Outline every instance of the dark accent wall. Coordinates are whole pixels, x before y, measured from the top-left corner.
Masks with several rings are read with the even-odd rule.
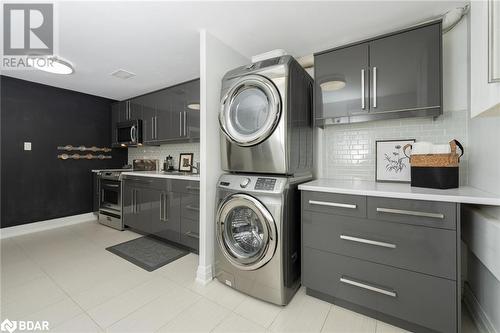
[[[76,146],[83,145],[88,146],[111,147],[111,100],[104,98],[3,76],[0,76],[1,98],[1,228],[67,216],[92,212],[92,169],[100,169],[122,167],[127,161],[127,149],[113,149],[111,160],[61,160],[56,157],[63,152],[57,150],[57,146],[71,145]],[[24,151],[24,141],[32,143],[32,151]]]

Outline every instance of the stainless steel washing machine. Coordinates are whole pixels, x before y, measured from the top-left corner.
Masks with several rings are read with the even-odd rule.
[[[305,176],[293,178],[281,176],[261,175],[225,174],[219,178],[217,192],[216,234],[215,259],[215,275],[218,280],[235,289],[260,299],[280,305],[284,305],[288,303],[300,285],[300,194],[297,187],[300,183],[310,180],[311,176]]]
[[[313,126],[312,122],[313,94],[313,80],[292,56],[282,56],[237,68],[227,73],[222,80],[221,100],[219,118],[221,133],[222,170],[232,172],[283,174],[291,175],[310,172],[313,165]]]

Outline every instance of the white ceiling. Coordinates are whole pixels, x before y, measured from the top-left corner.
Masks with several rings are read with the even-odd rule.
[[[342,44],[402,28],[444,13],[448,10],[464,5],[465,1],[423,1],[315,2],[311,1],[289,2],[206,2],[150,2],[138,1],[130,2],[116,1],[112,2],[58,2],[56,8],[59,30],[59,55],[74,64],[75,73],[71,75],[56,75],[38,71],[3,71],[5,75],[110,98],[121,100],[191,79],[199,76],[199,29],[205,29],[242,54],[247,57],[281,47],[296,56],[301,56]],[[109,75],[118,68],[134,72],[137,76],[124,81]]]

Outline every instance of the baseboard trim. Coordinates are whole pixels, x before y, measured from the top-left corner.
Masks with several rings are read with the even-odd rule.
[[[26,224],[5,228],[0,229],[0,239],[4,239],[36,232],[48,230],[76,224],[80,223],[93,221],[97,220],[97,216],[93,213],[86,213],[82,214],[47,220],[43,221]]]
[[[493,333],[499,333],[495,328],[482,308],[481,305],[473,293],[469,285],[466,282],[464,285],[464,292],[463,299],[464,303],[467,308],[480,332]]]
[[[196,282],[201,284],[204,285],[208,284],[213,278],[213,274],[212,265],[205,266],[199,265],[197,269],[196,278]]]

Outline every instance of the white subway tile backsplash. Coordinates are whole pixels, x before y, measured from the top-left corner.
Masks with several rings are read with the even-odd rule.
[[[322,138],[323,156],[319,157],[323,173],[320,177],[343,179],[375,180],[375,144],[377,140],[400,139],[415,139],[419,141],[429,141],[435,143],[446,143],[453,139],[459,140],[465,147],[466,153],[461,160],[460,167],[460,184],[467,184],[467,136],[468,114],[467,110],[460,111],[445,111],[442,116],[435,118],[417,118],[399,119],[342,125],[337,125],[325,127]]]
[[[179,158],[180,153],[193,153],[193,163],[200,162],[200,145],[197,141],[196,143],[175,143],[165,144],[158,146],[143,146],[135,148],[128,148],[128,163],[131,164],[134,159],[158,159],[161,167],[163,162],[168,155],[171,155],[174,159],[174,164],[176,168],[178,168]]]

